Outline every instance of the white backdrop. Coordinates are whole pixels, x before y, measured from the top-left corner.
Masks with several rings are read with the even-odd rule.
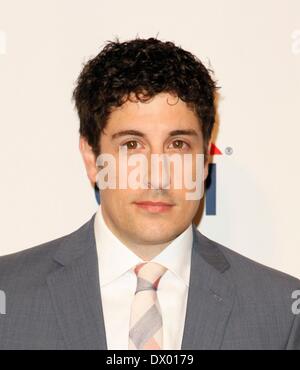
[[[204,216],[198,228],[207,236],[251,258],[300,278],[299,192],[300,187],[299,162],[300,112],[300,0],[198,0],[176,1],[172,0],[143,2],[136,0],[127,1],[65,0],[0,0],[0,123],[1,133],[0,158],[1,180],[0,205],[0,255],[19,251],[72,232],[89,219],[97,207],[78,149],[78,120],[71,101],[71,96],[75,81],[85,61],[98,53],[106,41],[118,36],[122,41],[136,37],[157,37],[165,41],[170,40],[196,54],[206,65],[210,63],[222,88],[219,110],[220,122],[215,143],[223,154],[214,158],[217,165],[217,216]],[[232,148],[232,155],[225,154],[228,147]]]

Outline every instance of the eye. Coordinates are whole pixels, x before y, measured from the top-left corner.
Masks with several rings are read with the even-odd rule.
[[[120,145],[122,146],[126,146],[128,150],[133,150],[138,148],[138,144],[139,145],[141,144],[139,143],[135,140],[131,140],[126,142]]]
[[[172,143],[174,149],[185,149],[190,148],[190,145],[184,141],[177,139],[179,140],[174,140]]]

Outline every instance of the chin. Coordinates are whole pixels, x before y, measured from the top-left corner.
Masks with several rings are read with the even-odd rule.
[[[162,226],[161,228],[157,227],[158,228],[150,228],[146,230],[145,229],[145,228],[139,233],[138,238],[150,243],[163,243],[168,241],[174,237],[172,236],[177,234],[175,230],[167,230]]]

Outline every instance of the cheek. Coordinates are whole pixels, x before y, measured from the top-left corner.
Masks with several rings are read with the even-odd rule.
[[[200,205],[201,200],[187,200],[186,194],[187,192],[186,190],[182,190],[181,192],[176,194],[176,197],[178,206],[178,210],[182,215],[184,217],[190,217],[191,214],[195,213],[198,209]]]
[[[120,209],[124,209],[124,208],[129,206],[136,198],[136,191],[128,189],[104,189],[106,190],[102,190],[101,195],[102,198],[109,207],[110,204],[112,208],[112,205],[116,210]]]

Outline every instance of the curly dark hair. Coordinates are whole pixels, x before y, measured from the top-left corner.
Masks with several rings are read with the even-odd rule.
[[[100,135],[106,124],[112,109],[120,106],[133,96],[140,101],[146,101],[161,92],[168,92],[182,99],[197,115],[202,131],[204,142],[204,152],[206,157],[208,144],[216,117],[215,100],[216,83],[211,76],[211,70],[206,68],[196,56],[169,41],[164,42],[154,38],[143,39],[139,38],[124,42],[120,42],[117,37],[115,41],[109,41],[98,55],[85,64],[79,76],[73,93],[73,97],[80,121],[79,133],[86,139],[97,157],[100,153]]]

